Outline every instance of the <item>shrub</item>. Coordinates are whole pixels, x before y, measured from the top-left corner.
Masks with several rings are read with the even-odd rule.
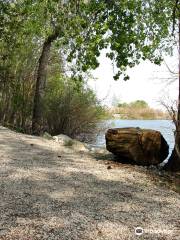
[[[118,112],[121,116],[121,118],[128,119],[168,119],[167,114],[159,110],[150,108],[146,102],[142,100],[137,100],[137,101],[129,103],[122,103],[118,105]]]
[[[80,135],[82,136],[93,131],[95,127],[97,122],[104,114],[104,110],[101,106],[92,90],[88,88],[85,84],[63,76],[60,76],[55,79],[49,79],[46,92],[45,99],[45,110],[44,117],[46,124],[46,130],[53,135],[56,135],[61,133],[67,135],[71,137],[76,137]]]

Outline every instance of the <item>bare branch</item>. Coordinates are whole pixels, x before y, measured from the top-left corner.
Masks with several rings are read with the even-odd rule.
[[[177,105],[178,107],[177,101],[174,100],[173,102],[168,96],[166,99],[160,99],[159,102],[166,110],[173,122],[177,130],[178,125],[177,118]]]

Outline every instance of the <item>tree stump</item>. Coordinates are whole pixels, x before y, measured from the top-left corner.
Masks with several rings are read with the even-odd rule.
[[[105,136],[106,140],[106,146],[107,150],[111,152],[117,156],[120,161],[127,162],[131,162],[138,165],[148,166],[149,165],[156,165],[160,163],[167,158],[169,151],[169,147],[166,141],[160,132],[155,130],[135,128],[116,128],[108,130]]]

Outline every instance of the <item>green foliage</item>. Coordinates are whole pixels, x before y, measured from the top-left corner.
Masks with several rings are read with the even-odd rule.
[[[139,108],[147,108],[148,107],[148,103],[143,100],[137,100],[137,101],[130,103],[131,108],[132,107]]]
[[[125,74],[127,67],[133,67],[142,60],[148,59],[156,64],[160,64],[162,57],[162,50],[170,54],[175,41],[172,35],[172,15],[175,8],[174,23],[177,24],[178,14],[178,10],[175,6],[175,1],[171,0],[125,0],[121,1],[93,0],[86,1],[80,0],[76,1],[72,0],[67,1],[45,0],[40,1],[26,0],[21,1],[5,1],[1,2],[3,15],[1,17],[3,38],[6,38],[7,45],[12,45],[12,37],[16,44],[20,44],[28,38],[28,42],[35,41],[37,45],[42,45],[43,41],[54,32],[59,33],[56,41],[57,51],[59,47],[68,61],[74,61],[79,72],[97,68],[99,64],[97,59],[102,49],[107,48],[107,57],[116,63],[117,71],[113,79],[117,80],[120,75],[124,74],[124,81],[130,78]]]
[[[71,113],[80,111],[79,107],[71,108],[73,101],[75,106],[85,107],[96,116],[96,111],[102,111],[101,107],[95,102],[95,97],[91,91],[86,88],[80,76],[89,69],[94,69],[99,66],[98,57],[102,49],[107,49],[107,57],[111,59],[116,65],[114,79],[118,79],[120,75],[124,75],[124,80],[128,80],[126,73],[127,67],[132,67],[139,63],[141,59],[148,59],[158,65],[161,61],[161,52],[164,51],[171,55],[175,40],[172,34],[172,14],[174,18],[175,30],[179,14],[178,7],[173,0],[122,0],[124,1],[90,0],[86,1],[82,0],[75,1],[71,0],[66,1],[48,0],[37,1],[33,0],[23,0],[19,1],[0,1],[0,56],[0,119],[2,123],[18,127],[18,129],[30,129],[31,123],[35,82],[35,78],[37,71],[38,62],[44,41],[54,33],[57,32],[57,38],[54,43],[53,50],[56,54],[60,54],[63,60],[58,62],[52,58],[50,62],[51,68],[48,72],[48,88],[52,89],[52,93],[46,91],[46,96],[49,100],[47,106],[48,109],[46,113],[49,116],[56,111],[55,100],[60,104],[58,106],[62,112],[61,105],[70,110]],[[67,69],[67,61],[71,62],[71,68],[73,74],[70,81],[62,77],[61,86],[57,84],[58,75],[62,70],[61,64],[66,66],[64,68],[65,73]],[[51,70],[56,64],[55,71]],[[50,86],[50,82],[56,85]],[[93,103],[97,108],[93,108]],[[59,114],[56,118],[60,119]],[[81,114],[86,114],[81,111]],[[53,132],[54,127],[51,127]]]
[[[43,128],[52,134],[64,133],[74,137],[76,135],[91,131],[95,126],[95,124],[104,113],[103,109],[98,102],[95,95],[91,90],[87,88],[83,78],[71,77],[69,78],[62,74],[63,70],[63,62],[54,44],[50,59],[50,64],[48,68],[48,74],[47,78],[48,80],[45,97],[43,101],[44,109],[44,124]],[[37,50],[38,44],[35,42],[28,45],[19,45],[18,49],[14,48],[14,52],[2,63],[3,70],[1,73],[4,81],[0,82],[1,87],[0,94],[0,118],[1,124],[14,128],[19,131],[31,133],[31,124],[33,103],[34,91],[34,76],[36,67],[36,63],[39,56],[39,51]]]
[[[144,108],[148,107],[148,103],[143,100],[136,100],[136,101],[129,103],[129,104],[125,102],[124,103],[120,103],[116,106],[121,107],[129,107],[140,108]]]
[[[143,100],[139,100],[129,103],[119,103],[118,106],[118,114],[120,114],[120,117],[124,119],[168,119],[168,115],[160,110],[153,109],[148,106],[147,102],[146,102]]]
[[[46,124],[47,131],[54,135],[61,133],[65,134],[72,137],[76,137],[77,135],[82,134],[88,133],[94,130],[97,122],[104,114],[104,110],[98,102],[94,93],[83,84],[83,85],[77,87],[75,82],[70,78],[64,77],[59,75],[59,77],[49,79],[46,92],[45,99],[45,112],[44,119],[47,121]]]
[[[73,54],[71,56],[77,58],[77,64],[81,66],[82,70],[85,71],[90,68],[95,69],[99,64],[96,58],[99,56],[101,49],[108,48],[107,55],[112,61],[116,63],[117,71],[114,77],[116,81],[120,75],[124,74],[124,80],[128,80],[130,78],[125,74],[127,67],[133,67],[140,62],[141,59],[145,60],[147,59],[159,65],[162,60],[162,51],[171,52],[172,47],[175,43],[172,33],[172,15],[175,5],[175,1],[169,0],[158,0],[160,1],[150,0],[107,1],[103,0],[97,1],[89,1],[89,2],[84,9],[86,16],[86,22],[89,23],[86,29],[82,29],[81,36],[81,41],[79,41],[79,36],[75,37],[76,41],[71,46]],[[178,16],[178,11],[176,8],[175,15],[175,24],[177,24]]]

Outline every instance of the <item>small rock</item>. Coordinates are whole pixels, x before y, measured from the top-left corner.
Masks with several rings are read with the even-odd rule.
[[[51,137],[57,142],[60,144],[65,145],[69,142],[73,140],[73,139],[63,134],[61,134],[59,135]]]
[[[89,152],[88,145],[77,140],[70,138],[70,137],[63,134],[59,134],[61,135],[53,136],[53,139],[60,144],[64,146],[69,147],[76,151],[83,152]]]
[[[54,138],[49,134],[50,133],[45,132],[44,131],[43,138],[50,140]]]
[[[72,144],[72,148],[77,151],[82,152],[89,152],[88,147],[87,149],[86,144],[81,142],[77,140],[73,140]]]
[[[112,169],[112,166],[109,165],[107,168],[108,170]]]

